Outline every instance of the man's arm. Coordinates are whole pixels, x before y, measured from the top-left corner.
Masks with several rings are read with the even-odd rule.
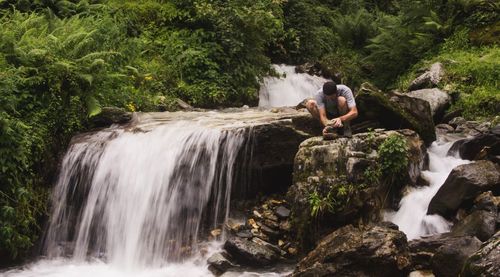
[[[319,112],[320,122],[324,128],[325,127],[330,123],[329,122],[329,121],[326,115],[326,111],[325,107],[321,107],[323,108],[318,108]]]
[[[350,121],[357,117],[358,115],[358,111],[356,106],[354,106],[350,108],[347,114],[344,115],[339,117],[342,122],[349,121]]]
[[[343,123],[347,121],[349,122],[353,119],[357,117],[358,113],[357,108],[358,107],[354,106],[349,109],[349,111],[344,115],[333,119],[327,124],[329,124],[334,127],[343,127]]]

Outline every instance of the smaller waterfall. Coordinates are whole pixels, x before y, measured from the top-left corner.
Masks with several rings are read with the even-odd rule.
[[[422,176],[429,182],[429,186],[420,188],[411,188],[407,195],[403,197],[400,203],[400,209],[396,212],[387,212],[384,216],[386,220],[390,221],[398,225],[400,230],[404,232],[407,236],[408,240],[417,239],[423,236],[436,234],[446,232],[450,230],[451,224],[441,216],[437,215],[427,215],[427,210],[431,200],[445,181],[452,169],[459,165],[468,163],[470,162],[453,156],[447,156],[448,151],[454,142],[435,141],[428,150],[429,158],[429,170],[422,172]]]
[[[303,73],[295,73],[295,66],[283,65],[273,65],[275,70],[281,75],[285,75],[282,78],[270,77],[265,78],[261,86],[259,93],[259,107],[272,107],[295,106],[305,99],[305,98],[312,97],[317,90],[321,88],[324,82],[329,81],[324,78]]]

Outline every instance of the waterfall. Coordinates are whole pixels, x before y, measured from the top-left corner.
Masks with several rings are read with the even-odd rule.
[[[420,188],[410,188],[406,196],[402,198],[398,212],[388,212],[384,215],[385,219],[390,221],[398,225],[400,230],[404,232],[407,236],[408,240],[417,239],[424,236],[447,232],[450,231],[451,223],[439,215],[427,215],[427,210],[431,200],[445,181],[452,169],[459,165],[469,163],[469,161],[463,160],[457,157],[447,155],[448,151],[454,142],[437,141],[432,143],[428,150],[429,160],[429,170],[422,172],[422,177],[429,182],[429,186]]]
[[[295,73],[295,66],[283,65],[273,65],[275,71],[284,77],[279,78],[275,77],[267,77],[264,79],[259,92],[259,107],[272,107],[295,106],[305,99],[305,98],[312,97],[317,90],[321,88],[324,82],[329,81],[324,78],[303,73]]]
[[[242,152],[249,149],[247,143],[251,126],[243,127],[215,112],[211,118],[209,112],[190,120],[159,120],[155,114],[144,114],[142,124],[127,128],[110,128],[91,134],[75,137],[63,160],[59,178],[53,192],[52,213],[44,245],[45,259],[25,269],[7,272],[5,276],[72,276],[80,268],[79,276],[90,276],[92,271],[98,276],[118,275],[143,276],[178,276],[186,273],[190,276],[210,276],[205,263],[206,257],[200,258],[200,242],[207,240],[208,231],[219,226],[228,216],[231,189],[237,174],[235,165],[251,154]],[[197,255],[201,262],[195,263]]]

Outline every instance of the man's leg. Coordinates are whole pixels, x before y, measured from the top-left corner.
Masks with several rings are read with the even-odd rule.
[[[338,109],[338,113],[339,111],[340,116],[347,114],[348,111],[347,102],[346,98],[342,96],[338,96],[340,97],[337,97]]]
[[[317,104],[315,100],[309,99],[306,103],[305,105],[307,109],[311,114],[313,117],[319,120],[320,120],[319,111]]]
[[[340,116],[347,114],[348,110],[347,101],[345,97],[341,96],[340,95],[337,99],[338,103],[338,109]],[[346,121],[344,122],[343,123],[344,127],[343,128],[343,132],[344,136],[348,137],[352,137],[352,132],[350,124],[350,121]]]

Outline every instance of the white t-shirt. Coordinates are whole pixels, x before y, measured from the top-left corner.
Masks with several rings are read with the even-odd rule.
[[[319,89],[314,96],[314,98],[317,102],[318,108],[324,108],[329,113],[336,113],[337,109],[337,100],[335,99],[326,98],[324,94],[322,89]],[[355,100],[352,91],[349,87],[339,84],[341,85],[337,85],[337,95],[342,96],[346,99],[347,105],[349,109],[356,106]]]

